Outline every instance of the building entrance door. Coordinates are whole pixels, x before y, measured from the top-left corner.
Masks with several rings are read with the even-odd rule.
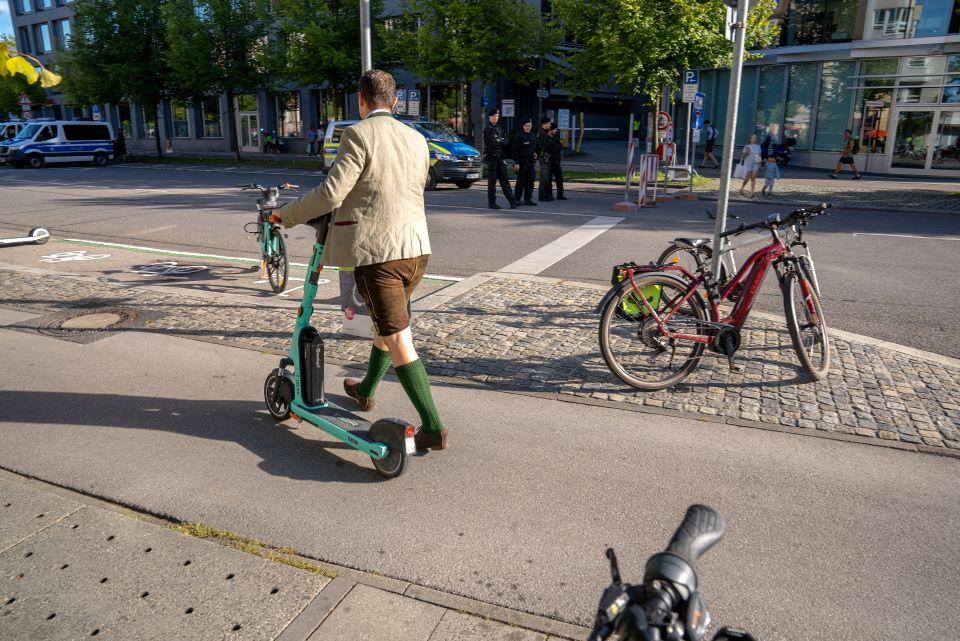
[[[256,95],[250,94],[243,94],[236,97],[237,122],[240,148],[241,152],[261,152],[261,145]]]

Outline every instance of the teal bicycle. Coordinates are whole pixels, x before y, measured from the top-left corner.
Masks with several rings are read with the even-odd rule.
[[[284,183],[275,187],[264,187],[258,184],[238,185],[242,190],[259,190],[261,197],[257,200],[258,220],[245,226],[245,231],[256,233],[261,252],[261,274],[265,276],[273,292],[278,294],[284,291],[288,282],[289,262],[284,233],[281,225],[269,221],[270,214],[282,205],[277,201],[281,191],[299,187],[289,183]],[[257,226],[252,230],[251,225]]]

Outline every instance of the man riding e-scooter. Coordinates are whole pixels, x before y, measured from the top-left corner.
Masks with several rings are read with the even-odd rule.
[[[421,427],[415,436],[417,450],[446,449],[451,442],[432,397],[427,372],[414,347],[409,322],[408,306],[412,293],[425,273],[430,252],[423,191],[430,165],[429,150],[424,136],[391,116],[397,101],[395,80],[387,71],[369,70],[359,81],[359,109],[362,121],[344,130],[336,158],[323,184],[292,203],[275,211],[274,218],[288,228],[311,220],[335,210],[320,264],[355,268],[357,288],[369,308],[375,331],[368,369],[364,380],[344,379],[344,391],[365,411],[373,410],[375,389],[392,363],[397,376],[421,419]]]

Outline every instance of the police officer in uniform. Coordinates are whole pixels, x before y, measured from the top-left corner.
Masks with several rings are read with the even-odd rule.
[[[504,133],[497,124],[500,116],[499,108],[495,108],[488,116],[489,123],[484,127],[482,134],[484,146],[484,152],[488,170],[488,205],[490,209],[501,209],[496,203],[496,185],[499,181],[502,190],[509,203],[511,209],[515,209],[517,205],[507,177],[506,168],[504,157],[506,152],[507,141]]]
[[[556,126],[552,124],[549,134],[549,139],[552,145],[549,147],[550,161],[550,178],[556,182],[557,193],[556,200],[567,200],[564,195],[563,176],[561,164],[563,152],[563,146],[560,137],[560,133]]]
[[[549,202],[554,200],[552,193],[552,186],[550,154],[550,150],[552,143],[549,135],[551,124],[550,118],[545,117],[541,119],[541,128],[538,133],[537,142],[537,153],[540,164],[539,191],[539,202]]]
[[[512,157],[514,161],[514,167],[517,177],[515,189],[515,200],[519,203],[532,207],[538,205],[532,199],[536,171],[535,166],[537,155],[538,136],[533,133],[533,119],[528,119],[523,122],[521,131],[515,135],[512,147]]]

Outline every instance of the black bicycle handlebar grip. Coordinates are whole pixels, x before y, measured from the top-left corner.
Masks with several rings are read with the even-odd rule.
[[[721,540],[726,531],[726,523],[722,516],[710,507],[700,504],[694,504],[689,507],[684,518],[668,544],[666,551],[681,557],[692,566],[706,551]]]

